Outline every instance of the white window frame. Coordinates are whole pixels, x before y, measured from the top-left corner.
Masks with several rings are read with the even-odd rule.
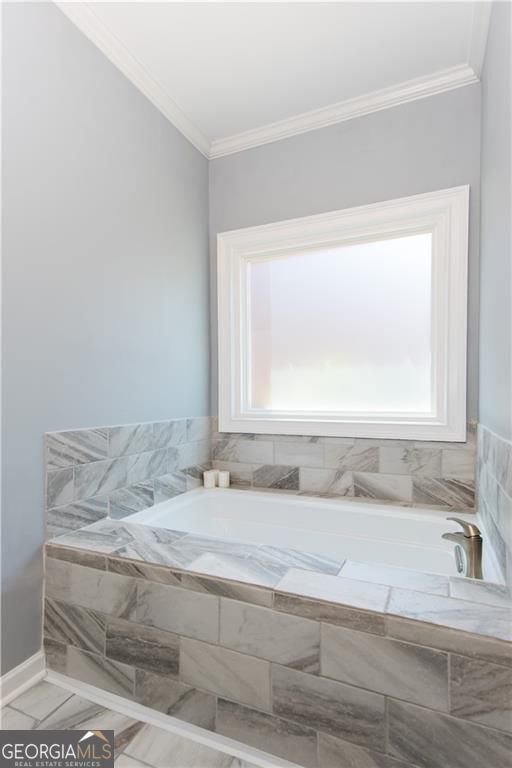
[[[218,234],[218,275],[219,429],[226,432],[353,437],[447,441],[464,441],[466,437],[466,369],[468,223],[469,185],[353,208]],[[433,412],[427,415],[393,415],[365,413],[272,412],[250,409],[246,402],[248,379],[248,359],[243,342],[246,335],[247,309],[245,294],[244,270],[251,259],[262,259],[297,250],[362,242],[377,238],[411,235],[432,232],[432,362],[434,373]]]

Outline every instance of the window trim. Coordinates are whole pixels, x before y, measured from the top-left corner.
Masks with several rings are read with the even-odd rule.
[[[468,185],[389,201],[221,233],[217,235],[218,321],[219,430],[227,432],[445,441],[464,441],[466,437],[466,381],[468,226],[469,189]],[[244,335],[244,293],[243,268],[248,259],[267,258],[294,250],[419,233],[433,232],[433,294],[432,317],[433,339],[432,349],[436,383],[435,402],[436,412],[427,417],[407,414],[402,417],[368,414],[312,414],[285,412],[270,417],[268,411],[249,411],[243,404],[245,388],[242,339]]]

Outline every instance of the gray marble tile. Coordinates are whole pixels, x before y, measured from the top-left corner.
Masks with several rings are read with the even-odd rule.
[[[33,730],[36,725],[36,719],[29,716],[8,706],[4,706],[0,711],[0,730],[8,731],[9,730]]]
[[[365,749],[327,734],[318,733],[318,768],[415,768],[410,765],[394,759],[381,753]]]
[[[283,548],[272,546],[263,546],[258,549],[257,556],[266,561],[275,561],[290,568],[297,568],[305,570],[335,575],[339,573],[344,561],[309,552]]]
[[[208,416],[202,416],[200,417],[186,418],[186,438],[188,442],[202,441],[209,440],[211,436],[211,418]]]
[[[68,467],[75,465],[97,461],[107,458],[108,452],[108,440],[107,429],[90,429],[72,430],[61,432],[46,433],[46,459],[48,469],[54,469]]]
[[[49,558],[61,560],[100,570],[106,570],[106,557],[103,555],[64,546],[60,546],[60,543],[54,544],[48,542],[45,546],[45,554],[47,559]]]
[[[187,739],[165,730],[148,725],[147,724],[135,738],[126,750],[127,755],[143,761],[151,765],[168,768],[235,768],[236,761],[231,755],[215,750],[198,742]]]
[[[465,631],[489,636],[508,641],[512,641],[512,617],[510,611],[492,606],[433,595],[393,587],[388,607],[388,613],[407,618],[444,626]]]
[[[320,626],[318,622],[305,619],[231,600],[222,599],[220,613],[220,645],[236,651],[316,674],[320,671]]]
[[[253,474],[253,483],[254,487],[269,488],[284,490],[299,490],[299,468],[290,466],[278,465],[264,465],[256,468]]]
[[[274,448],[275,452],[274,459],[275,463],[283,465],[305,467],[323,467],[323,462],[324,446],[319,443],[298,442],[286,441],[279,441],[274,443]]]
[[[116,619],[109,619],[106,628],[106,635],[105,654],[107,658],[145,670],[165,675],[177,676],[179,669],[179,637],[175,634],[151,627],[127,621]]]
[[[339,626],[344,626],[361,631],[381,635],[385,635],[386,620],[383,614],[353,609],[346,606],[283,594],[275,594],[273,606],[277,610]]]
[[[293,594],[308,598],[341,604],[369,611],[384,611],[389,593],[389,588],[383,585],[367,583],[349,579],[291,568],[284,577],[276,586],[276,592]]]
[[[46,505],[48,509],[53,507],[65,505],[73,501],[74,491],[73,480],[74,476],[74,472],[73,468],[60,469],[49,471],[46,476]],[[87,494],[92,496],[93,494]]]
[[[116,758],[125,749],[126,749],[136,736],[146,724],[121,713],[109,709],[105,709],[97,714],[93,715],[90,719],[86,719],[79,723],[79,730],[114,730],[114,754]]]
[[[512,764],[512,736],[498,731],[490,730],[478,725],[402,702],[388,700],[389,731],[388,736],[388,751],[392,756],[412,763],[420,768],[466,768],[470,766],[501,768],[509,768]]]
[[[452,715],[479,723],[494,728],[512,732],[512,669],[500,666],[476,659],[471,659],[465,656],[451,655],[450,660],[450,711]]]
[[[67,646],[51,639],[43,637],[43,647],[45,655],[45,659],[47,668],[52,670],[61,674],[66,674],[67,656]]]
[[[131,485],[150,480],[159,476],[164,475],[170,470],[169,461],[169,452],[165,449],[140,453],[130,457],[130,464],[128,472],[128,481],[125,485]]]
[[[360,472],[378,472],[378,448],[374,447],[368,447],[358,442],[353,445],[348,444],[326,443],[324,446],[324,465],[328,468],[347,470],[352,470]]]
[[[299,471],[299,487],[301,491],[305,492],[330,496],[345,496],[352,497],[354,493],[353,473],[351,471],[327,469],[310,469],[301,467]]]
[[[180,542],[181,551],[185,552],[188,550],[197,557],[199,555],[205,553],[212,553],[240,557],[257,557],[260,549],[259,545],[237,541],[232,539],[225,539],[218,537],[212,537],[195,534],[187,534]]]
[[[179,446],[171,446],[166,449],[167,451],[167,472],[173,472],[177,470],[179,465]]]
[[[419,571],[382,564],[362,563],[349,560],[344,565],[339,573],[340,577],[375,583],[384,585],[409,588],[418,591],[447,596],[449,592],[449,580],[446,576],[424,573]]]
[[[120,519],[147,508],[153,506],[154,501],[153,482],[147,481],[115,491],[109,495],[109,517],[115,519]]]
[[[172,446],[177,446],[187,441],[187,419],[176,419],[174,420],[153,423],[153,443],[155,449],[164,448],[168,448]]]
[[[135,679],[135,670],[127,665],[109,660],[104,657],[80,650],[69,645],[67,650],[66,673],[70,677],[133,700],[133,694]]]
[[[238,702],[264,710],[270,710],[270,664],[266,661],[241,654],[221,647],[200,642],[182,637],[180,652],[180,679],[192,686]]]
[[[108,559],[108,570],[113,573],[134,578],[147,580],[163,584],[167,584],[175,586],[181,586],[181,573],[170,569],[169,567],[150,564],[140,561],[134,561],[120,558],[116,556],[110,556]]]
[[[451,577],[450,580],[450,595],[455,598],[496,606],[508,609],[512,612],[512,594],[510,588],[503,585],[466,578]]]
[[[68,645],[73,645],[84,650],[103,654],[105,639],[105,619],[103,615],[93,610],[49,599],[46,599],[44,605],[44,635],[56,641]]]
[[[188,570],[201,574],[218,577],[270,588],[276,585],[287,571],[289,567],[274,561],[264,561],[257,557],[231,555],[220,552],[202,554],[187,565]]]
[[[363,497],[368,498],[398,501],[412,501],[413,497],[412,488],[412,477],[403,475],[393,475],[372,473],[354,472],[354,493],[356,497]]]
[[[220,698],[217,707],[216,731],[222,735],[309,768],[316,768],[317,764],[316,753],[316,732],[312,729]]]
[[[178,453],[178,468],[185,469],[194,466],[209,463],[211,456],[211,452],[210,441],[205,440],[196,442],[188,443],[179,446]]]
[[[117,550],[116,557],[128,559],[147,561],[153,564],[176,566],[187,563],[193,555],[182,552],[178,547],[179,544],[185,533],[164,528],[154,528],[144,525],[123,524],[131,535],[131,540]]]
[[[322,625],[321,645],[321,674],[326,677],[442,711],[448,711],[448,654],[419,646],[326,624]]]
[[[133,540],[133,536],[126,527],[121,524],[114,521],[105,519],[92,524],[82,529],[76,530],[68,534],[58,537],[58,545],[65,547],[72,547],[90,550],[96,553],[111,554],[124,545]]]
[[[154,487],[154,503],[160,503],[183,493],[187,491],[187,476],[181,469],[176,471],[165,474],[155,478],[153,481]]]
[[[219,624],[219,598],[206,594],[197,593],[192,596],[190,591],[174,587],[148,582],[139,582],[136,617],[138,622],[189,637],[212,642],[218,642]]]
[[[107,517],[108,515],[108,499],[105,497],[97,497],[53,508],[47,511],[47,534],[50,539],[54,538],[89,525]]]
[[[502,533],[493,516],[491,509],[482,495],[479,500],[479,510],[480,516],[484,523],[487,542],[492,548],[494,556],[501,571],[501,575],[505,577],[507,570],[507,547],[502,535]]]
[[[105,494],[109,492],[128,485],[135,481],[129,481],[129,470],[132,460],[130,456],[117,459],[113,459],[75,466],[74,491],[76,501],[99,495]]]
[[[243,463],[224,461],[214,460],[211,465],[215,469],[229,471],[230,473],[230,483],[232,487],[250,487],[252,484],[253,469],[257,466],[249,463]]]
[[[413,477],[413,502],[421,504],[428,504],[447,505],[454,509],[461,509],[474,506],[475,494],[474,485],[474,481],[470,479],[465,479],[449,478],[439,479],[423,477]]]
[[[10,706],[22,712],[38,721],[42,720],[59,707],[72,696],[71,692],[43,680],[33,686],[10,702]]]
[[[272,710],[274,714],[371,749],[385,750],[385,708],[383,696],[327,679],[318,677],[277,665],[272,665]]]
[[[451,478],[474,480],[476,472],[476,457],[474,447],[469,448],[465,447],[458,449],[453,448],[442,451],[442,463],[441,476]],[[434,477],[437,474],[432,473]]]
[[[216,699],[214,695],[198,690],[182,682],[150,672],[137,669],[136,674],[135,697],[137,702],[156,710],[206,729],[212,731],[215,727]]]
[[[137,580],[104,571],[50,558],[46,559],[46,596],[51,599],[98,611],[105,614],[129,619],[135,615]]]
[[[202,592],[265,607],[271,607],[273,594],[271,590],[263,588],[229,581],[184,573],[180,575],[179,583],[184,588],[199,592]]]
[[[434,448],[400,447],[379,447],[379,472],[395,475],[424,475],[432,477],[437,477],[441,476],[441,457],[442,453],[440,449]]]
[[[124,753],[121,753],[115,760],[114,764],[115,768],[148,768],[148,764],[143,763],[130,757]]]
[[[38,726],[38,730],[69,730],[77,728],[82,722],[101,715],[105,711],[104,707],[87,699],[71,694],[61,706],[46,717]]]
[[[122,456],[137,454],[153,450],[154,446],[153,431],[153,426],[150,422],[140,424],[122,425],[109,428],[108,433],[109,444],[108,449],[108,455],[114,458]]]
[[[274,461],[274,443],[271,441],[265,441],[244,439],[227,438],[212,441],[212,459],[222,461],[263,465],[267,464],[272,465]]]

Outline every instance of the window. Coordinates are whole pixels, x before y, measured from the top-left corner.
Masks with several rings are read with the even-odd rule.
[[[438,440],[465,440],[466,327],[468,186],[383,203],[220,234],[218,238],[219,328],[219,420],[222,431]]]

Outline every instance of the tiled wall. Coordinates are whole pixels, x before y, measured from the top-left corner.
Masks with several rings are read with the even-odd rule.
[[[498,436],[479,424],[478,435],[478,506],[494,551],[507,582],[512,585],[512,443]]]
[[[209,466],[210,450],[211,420],[208,416],[153,423],[148,423],[47,433],[45,437],[46,467],[46,501],[48,537],[51,538],[87,525],[105,517],[121,518],[190,489],[201,483],[203,469]]]
[[[436,611],[445,612],[448,597],[418,594],[410,611],[427,610],[434,624],[388,615],[409,590],[393,589],[387,615],[292,595],[285,586],[267,589],[161,567],[52,545],[47,548],[46,576],[45,643],[49,668],[311,768],[357,765],[408,768],[509,767],[512,750],[512,657],[509,642],[434,625]],[[328,580],[328,594],[340,577],[315,574],[316,580]],[[386,593],[385,586],[365,584],[365,589]],[[460,605],[475,616],[473,604],[456,601]]]
[[[212,448],[213,467],[231,470],[232,483],[240,487],[269,488],[304,492],[320,495],[352,497],[388,501],[410,505],[450,507],[454,509],[473,508],[475,501],[475,425],[470,425],[466,443],[439,443],[416,441],[359,439],[213,433]]]

